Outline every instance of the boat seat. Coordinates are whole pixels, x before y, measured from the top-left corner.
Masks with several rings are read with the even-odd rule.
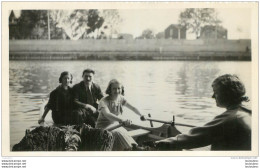
[[[146,130],[142,129],[138,129],[134,130],[128,131],[128,135],[129,135],[134,138],[137,137],[144,135],[146,135],[150,133],[151,131]]]

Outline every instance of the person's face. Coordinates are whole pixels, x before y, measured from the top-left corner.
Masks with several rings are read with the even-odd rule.
[[[217,88],[215,87],[213,87],[213,92],[212,99],[213,97],[216,101],[216,105],[219,107],[226,107],[224,103],[221,101],[221,97]]]
[[[122,90],[122,86],[119,84],[112,84],[111,87],[111,96],[117,96],[121,94]]]
[[[63,86],[69,86],[71,80],[71,76],[69,74],[67,75],[66,75],[62,77],[62,81],[61,81]]]
[[[83,75],[83,79],[84,83],[89,84],[91,84],[93,82],[94,74],[92,73],[84,73]]]

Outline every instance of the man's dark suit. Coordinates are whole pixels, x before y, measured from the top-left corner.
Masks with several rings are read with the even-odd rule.
[[[97,113],[95,114],[89,110],[85,109],[85,105],[88,104],[96,108],[97,110],[98,106],[97,101],[101,99],[103,96],[103,94],[98,84],[92,83],[91,87],[91,91],[87,88],[86,87],[83,81],[73,86],[74,101],[75,103],[76,108],[75,112],[77,113],[77,124],[82,124],[83,122],[92,126],[93,127],[95,126],[95,122],[97,117]]]

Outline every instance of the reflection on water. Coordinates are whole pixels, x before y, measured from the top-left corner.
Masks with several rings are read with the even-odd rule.
[[[176,115],[176,122],[180,122],[197,125],[202,125],[224,110],[216,107],[215,102],[211,97],[212,93],[211,83],[216,77],[227,73],[236,74],[244,81],[247,91],[247,95],[251,97],[251,62],[193,62],[171,61],[161,61],[157,62],[143,61],[71,61],[10,61],[9,69],[10,103],[10,136],[11,146],[19,142],[24,135],[26,129],[37,125],[37,121],[39,118],[39,110],[43,99],[46,99],[51,91],[57,87],[58,83],[58,78],[61,72],[67,70],[73,74],[73,84],[80,82],[82,73],[85,68],[91,68],[96,71],[95,80],[101,87],[104,92],[109,81],[114,78],[119,80],[125,85],[125,96],[128,101],[146,114],[151,113],[152,117],[164,120],[172,120],[172,115]],[[133,114],[129,111],[125,110],[125,117],[131,118],[135,123],[149,126],[149,122],[141,122],[138,117]]]

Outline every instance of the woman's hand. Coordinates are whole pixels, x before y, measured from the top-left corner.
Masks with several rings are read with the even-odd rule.
[[[147,118],[143,115],[141,115],[140,119],[143,121],[147,120],[145,119]]]
[[[121,122],[124,124],[122,125],[129,126],[132,124],[132,121],[128,119]]]
[[[42,124],[40,123],[44,122],[44,118],[41,117],[38,121],[38,124]]]
[[[157,141],[156,140],[155,145],[158,150],[175,150],[177,149],[174,142],[174,138],[168,138],[163,140]]]

